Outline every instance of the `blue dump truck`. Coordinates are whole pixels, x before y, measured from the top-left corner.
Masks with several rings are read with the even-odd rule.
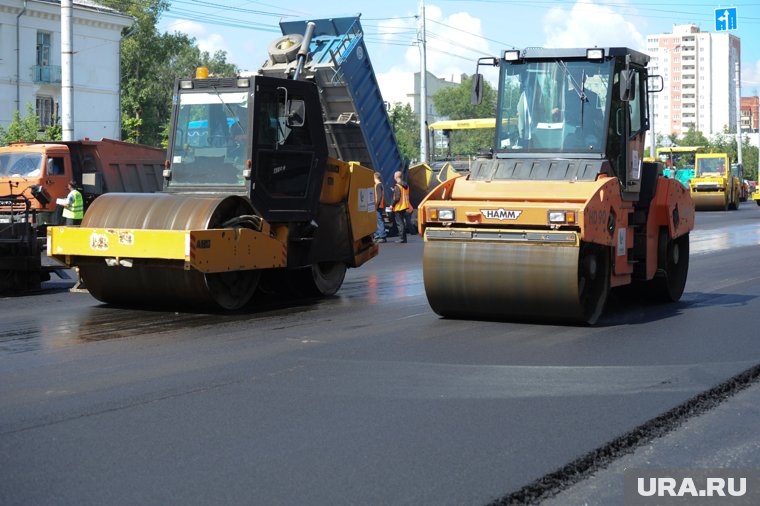
[[[293,297],[331,295],[341,287],[347,268],[360,266],[379,252],[371,236],[376,229],[373,172],[380,171],[387,181],[403,164],[365,45],[359,17],[281,22],[283,36],[271,43],[267,59],[255,75],[227,78],[213,77],[201,68],[194,78],[176,79],[167,160],[163,173],[163,191],[155,194],[116,194],[99,197],[87,211],[80,227],[49,227],[49,254],[78,269],[81,281],[95,298],[116,305],[234,310],[245,306],[258,292],[268,296],[277,291]]]
[[[393,184],[393,172],[405,169],[405,163],[399,150],[367,49],[359,17],[314,20],[314,33],[310,40],[307,60],[297,78],[315,82],[320,91],[320,97],[324,118],[324,128],[330,156],[338,159],[355,161],[380,173],[386,186]],[[291,76],[295,71],[295,62],[309,21],[284,21],[279,24],[283,35],[269,46],[269,57],[259,71],[263,75],[275,77]]]

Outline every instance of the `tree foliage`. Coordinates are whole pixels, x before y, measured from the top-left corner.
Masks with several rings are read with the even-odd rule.
[[[14,111],[11,122],[6,129],[0,126],[0,146],[4,146],[16,142],[33,142],[36,140],[60,140],[61,136],[61,128],[58,122],[47,128],[44,133],[40,133],[41,127],[38,117],[31,103],[27,103],[27,113],[22,117],[19,111]]]
[[[212,55],[196,47],[195,39],[181,33],[160,34],[156,27],[161,14],[169,8],[168,0],[101,0],[102,4],[134,17],[136,21],[133,26],[124,31],[121,49],[121,98],[122,138],[129,142],[137,142],[152,145],[166,145],[171,109],[171,99],[175,78],[192,76],[198,66],[208,66],[210,75],[225,76],[234,76],[238,70],[236,66],[227,62],[225,52],[219,51]]]
[[[420,124],[410,105],[396,102],[389,112],[389,116],[402,156],[406,160],[413,160],[419,158],[420,142]]]
[[[486,118],[494,118],[496,113],[497,91],[484,79],[483,100],[479,105],[471,105],[471,95],[473,83],[473,76],[463,80],[458,86],[442,89],[433,95],[433,102],[436,110],[439,114],[452,120]],[[448,141],[452,157],[472,155],[492,147],[494,136],[494,129],[455,130],[448,132]]]

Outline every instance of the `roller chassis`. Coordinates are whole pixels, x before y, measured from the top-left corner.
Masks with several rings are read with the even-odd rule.
[[[507,320],[570,321],[593,325],[602,315],[610,288],[635,286],[637,294],[657,300],[676,301],[683,292],[688,271],[688,240],[694,221],[694,206],[687,189],[676,181],[663,177],[660,165],[640,160],[646,127],[647,57],[626,48],[580,49],[530,49],[506,52],[501,59],[481,59],[501,67],[500,82],[511,84],[500,87],[494,159],[476,162],[469,175],[441,183],[419,206],[420,233],[424,236],[423,275],[428,300],[433,310],[442,316]],[[560,101],[549,119],[547,103],[552,100]],[[607,86],[613,82],[623,83],[618,87]],[[596,103],[586,97],[597,95]]]

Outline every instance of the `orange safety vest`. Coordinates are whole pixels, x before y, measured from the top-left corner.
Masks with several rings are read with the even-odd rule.
[[[382,183],[375,184],[375,197],[376,209],[381,209],[381,210],[385,208],[385,192]]]
[[[410,202],[409,189],[400,184],[396,184],[400,191],[400,197],[399,201],[395,204],[393,208],[394,212],[405,211],[409,213],[413,212],[413,208]]]

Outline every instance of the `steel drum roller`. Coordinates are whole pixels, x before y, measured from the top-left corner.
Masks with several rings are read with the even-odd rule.
[[[194,270],[184,270],[182,262],[135,259],[133,267],[108,267],[102,258],[83,258],[79,268],[81,277],[90,293],[101,301],[115,304],[164,307],[179,306],[232,309],[239,308],[249,300],[255,291],[260,273],[256,271],[205,274]],[[193,230],[219,228],[229,219],[255,212],[247,199],[235,196],[182,196],[166,194],[114,194],[104,195],[95,200],[85,214],[81,226],[91,228],[174,230]]]
[[[425,242],[423,260],[424,284],[429,303],[435,312],[445,317],[473,317],[497,319],[546,319],[569,320],[592,323],[600,316],[609,289],[608,268],[608,253],[602,248],[591,245],[572,246],[565,245],[498,243],[442,240]]]
[[[695,209],[699,211],[708,210],[725,210],[727,207],[727,202],[724,194],[700,194],[698,191],[690,194],[695,205]]]

